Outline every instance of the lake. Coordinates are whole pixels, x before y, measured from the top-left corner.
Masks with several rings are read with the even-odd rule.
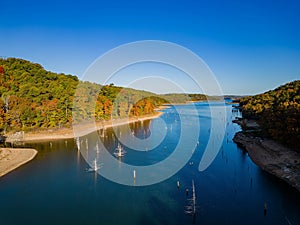
[[[226,105],[226,132],[220,150],[212,163],[206,170],[199,172],[198,167],[209,139],[211,130],[211,111],[208,103],[195,103],[197,114],[189,114],[191,105],[182,105],[165,109],[163,116],[150,121],[138,122],[125,126],[92,133],[79,140],[80,152],[74,139],[37,143],[28,143],[24,146],[38,149],[38,155],[33,161],[8,174],[0,179],[0,225],[32,224],[73,224],[145,225],[214,224],[248,225],[255,224],[275,224],[290,225],[300,224],[300,194],[283,182],[259,169],[251,160],[232,140],[235,133],[240,130],[239,126],[231,122],[239,113],[233,112],[231,105]],[[143,186],[141,182],[146,182],[158,176],[158,172],[145,176],[140,176],[139,167],[156,165],[172,156],[181,136],[182,126],[182,117],[178,113],[178,109],[190,122],[188,131],[192,137],[198,128],[200,132],[199,139],[194,149],[189,148],[191,140],[183,139],[182,145],[187,147],[187,151],[191,152],[191,157],[183,166],[180,157],[172,159],[173,166],[178,165],[178,171],[158,183]],[[130,184],[126,186],[112,181],[105,174],[110,171],[123,171],[126,165],[131,165],[137,168],[136,180],[126,175],[119,181]],[[119,142],[116,136],[121,136],[124,141],[132,137],[149,142],[149,151],[136,151]],[[196,212],[195,216],[186,212],[192,197],[192,180],[195,184],[196,206]],[[119,164],[110,164],[107,159],[116,159],[115,150],[119,144],[124,151],[124,156],[117,160]],[[95,158],[99,167],[98,173],[87,171],[92,167]],[[213,103],[211,107],[221,108],[223,103]],[[151,150],[152,143],[158,140],[159,144]],[[169,168],[161,168],[161,174],[167,173]],[[194,123],[195,119],[200,121],[200,127]],[[267,204],[267,213],[263,212],[265,203]],[[176,186],[179,180],[180,187]]]

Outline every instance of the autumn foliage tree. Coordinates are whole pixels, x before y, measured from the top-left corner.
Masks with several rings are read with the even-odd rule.
[[[274,90],[269,91],[265,93],[240,99],[240,105],[242,109],[244,118],[248,118],[256,119],[262,128],[263,134],[272,138],[280,142],[288,145],[297,149],[300,149],[300,83],[298,79],[297,81],[291,82],[279,87]]]
[[[153,93],[126,88],[117,87],[112,84],[102,86],[98,84],[85,81],[79,81],[76,76],[55,73],[45,70],[41,65],[21,59],[11,58],[4,59],[0,58],[0,132],[3,133],[11,131],[36,129],[47,128],[55,128],[65,126],[69,126],[73,123],[77,123],[84,120],[96,119],[96,121],[106,120],[114,118],[123,118],[129,116],[139,116],[153,113],[155,107],[165,102]]]

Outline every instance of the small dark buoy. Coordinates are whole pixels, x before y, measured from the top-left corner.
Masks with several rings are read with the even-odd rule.
[[[186,193],[187,197],[189,193],[189,189],[187,188],[186,188]]]
[[[265,201],[264,206],[264,215],[268,214],[267,213],[267,203]]]

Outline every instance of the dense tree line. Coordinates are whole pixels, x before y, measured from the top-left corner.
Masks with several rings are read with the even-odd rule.
[[[149,92],[139,91],[131,89],[118,87],[111,85],[102,86],[94,83],[79,81],[76,76],[55,73],[47,71],[40,65],[21,59],[12,58],[0,59],[0,132],[5,132],[13,130],[24,130],[42,128],[48,128],[66,126],[70,126],[73,118],[72,112],[75,111],[76,119],[89,119],[94,118],[97,120],[111,119],[111,117],[139,116],[153,113],[155,108],[165,101]]]
[[[77,90],[74,96],[73,117],[76,121],[72,121],[76,123],[84,120],[87,121],[94,118],[98,121],[102,120],[115,119],[129,117],[136,117],[144,115],[153,114],[156,108],[166,102],[165,100],[154,94],[149,92],[114,86],[113,84],[102,86],[101,85],[88,82],[80,82],[77,88]]]
[[[191,101],[199,101],[216,100],[222,100],[223,98],[223,96],[209,96],[202,94],[193,94],[175,93],[170,93],[172,94],[167,94],[159,95],[168,102],[173,103],[185,103]]]
[[[45,70],[41,65],[29,62],[25,60],[12,58],[0,59],[0,116],[0,129],[3,131],[8,131],[12,129],[22,129],[38,127],[54,127],[66,124],[70,124],[72,120],[72,115],[71,110],[74,92],[79,81],[77,77],[75,76],[53,73]]]
[[[113,84],[103,86],[95,83],[81,81],[75,76],[55,73],[45,70],[41,65],[21,59],[11,58],[4,59],[0,57],[0,134],[10,131],[38,129],[45,128],[68,127],[73,123],[77,123],[86,120],[94,119],[97,121],[128,117],[136,117],[154,113],[154,109],[165,103],[184,103],[188,101],[201,101],[213,98],[202,94],[175,94],[157,95],[149,92],[114,86]]]
[[[262,129],[263,134],[272,138],[280,142],[296,148],[300,150],[300,80],[292,82],[288,83],[275,89],[262,94],[247,97],[240,99],[240,105],[242,109],[244,118],[248,118],[257,119]]]

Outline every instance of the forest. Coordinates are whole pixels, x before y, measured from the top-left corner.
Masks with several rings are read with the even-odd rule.
[[[281,86],[273,90],[258,95],[246,97],[240,99],[240,106],[242,110],[244,118],[256,119],[262,129],[262,135],[269,137],[273,139],[296,149],[300,149],[300,79]]]
[[[77,76],[54,73],[46,70],[39,64],[22,59],[12,58],[0,59],[0,134],[6,133],[12,131],[26,131],[51,128],[70,127],[72,124],[93,119],[97,121],[128,117],[136,117],[155,113],[155,109],[165,103],[184,103],[188,101],[200,101],[207,100],[208,96],[201,94],[173,94],[159,95],[149,92],[127,88],[119,87],[112,84],[102,86],[102,85],[85,81],[80,81]]]
[[[218,100],[222,100],[225,98],[222,96],[209,96],[202,94],[192,94],[174,93],[169,93],[171,94],[167,94],[159,95],[159,96],[164,99],[168,102],[175,104],[185,103],[187,102],[204,101],[210,100],[214,101]]]
[[[189,101],[198,101],[215,100],[220,98],[203,95],[205,94],[168,94],[160,95],[145,91],[115,86],[114,84],[102,85],[85,81],[80,81],[77,76],[54,73],[46,70],[39,64],[22,59],[14,58],[0,58],[0,134],[6,133],[12,131],[26,131],[51,128],[69,127],[73,124],[94,119],[98,121],[129,117],[136,117],[153,114],[155,113],[155,109],[163,104],[185,103]]]
[[[117,87],[112,84],[103,86],[89,82],[82,82],[75,76],[55,73],[47,71],[40,65],[22,59],[10,58],[6,59],[0,59],[0,132],[5,133],[11,131],[40,129],[43,128],[70,127],[73,122],[78,122],[94,118],[98,121],[111,119],[111,117],[139,116],[149,114],[153,114],[155,108],[167,101],[152,93],[125,88]],[[74,117],[77,121],[72,121]]]

